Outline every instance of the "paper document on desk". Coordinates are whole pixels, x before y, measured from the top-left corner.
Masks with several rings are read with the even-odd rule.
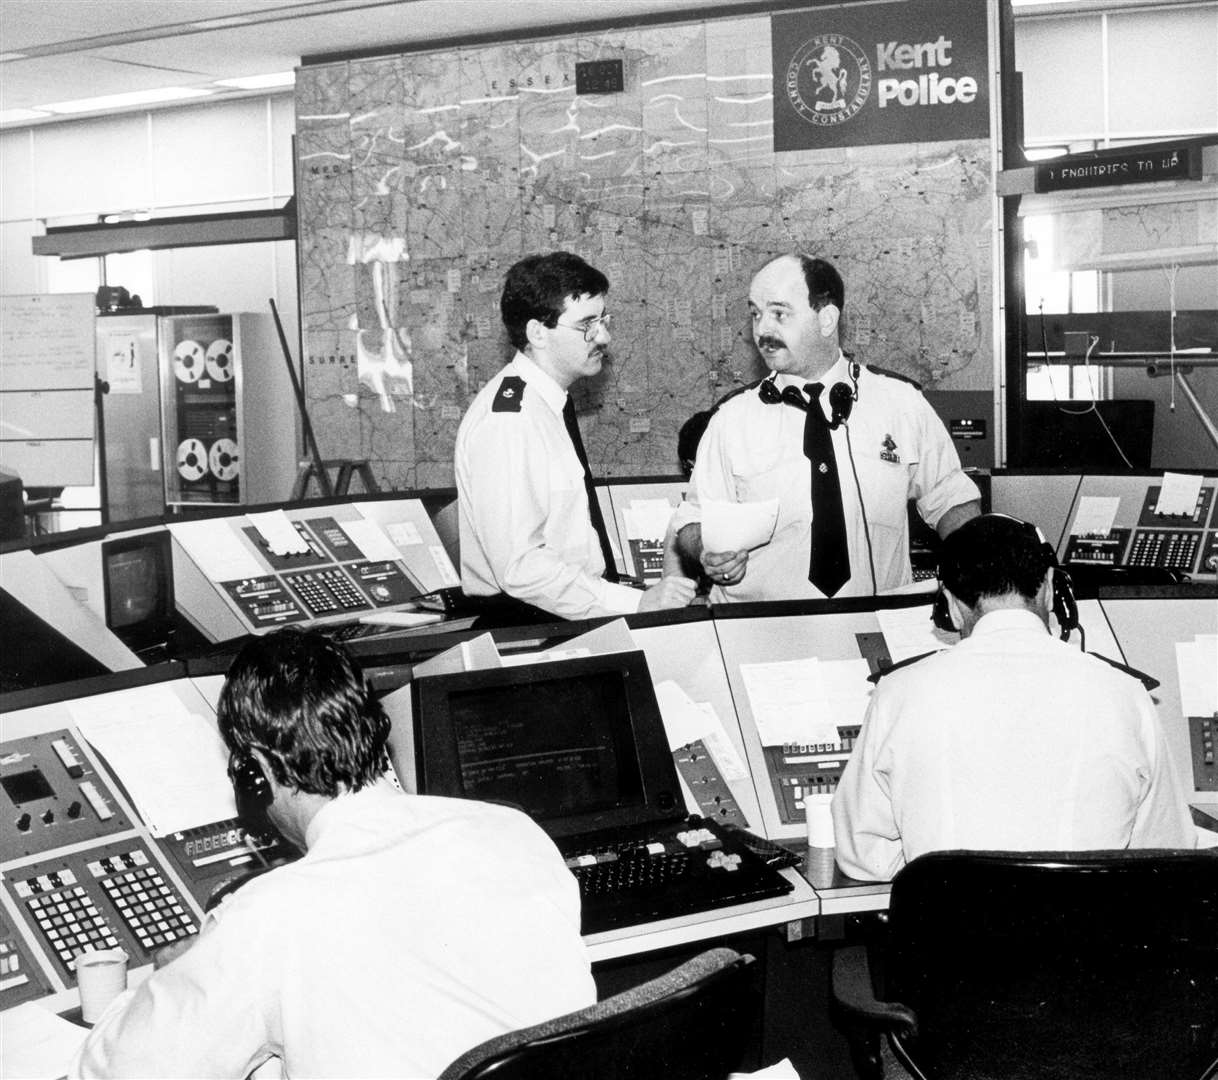
[[[282,509],[264,512],[247,514],[247,518],[262,537],[271,553],[280,557],[309,554],[311,548]]]
[[[245,544],[230,521],[224,518],[167,524],[167,528],[207,579],[215,583],[258,577],[265,573],[265,567]]]
[[[666,499],[637,499],[629,501],[623,511],[627,538],[648,541],[662,540],[666,536],[668,527],[674,512],[673,506]]]
[[[1187,717],[1211,717],[1218,713],[1218,635],[1196,635],[1192,642],[1176,642],[1176,654],[1182,716]]]
[[[82,736],[103,756],[124,785],[141,818],[155,837],[231,818],[237,814],[233,790],[227,776],[227,751],[214,724],[191,711],[165,683],[66,702],[67,708]]]
[[[739,503],[707,499],[701,502],[701,531],[703,550],[709,552],[748,551],[769,543],[775,530],[778,510],[778,499]]]
[[[0,1077],[34,1080],[47,1080],[67,1076],[68,1069],[89,1033],[89,1029],[69,1022],[36,1002],[27,1002],[0,1013]]]
[[[928,652],[940,651],[954,643],[956,636],[939,630],[933,624],[930,605],[906,608],[877,610],[876,615],[892,662],[897,663]]]
[[[1197,509],[1203,478],[1199,475],[1182,474],[1165,471],[1154,513],[1158,515],[1185,516],[1191,520]]]
[[[1069,535],[1082,536],[1109,536],[1120,505],[1120,498],[1116,496],[1081,496]]]
[[[810,658],[797,660],[744,664],[739,667],[762,746],[803,745],[836,746],[840,742],[836,723],[829,713],[826,690],[819,659]]]
[[[665,680],[655,685],[656,696],[671,750],[675,751],[700,739],[704,747],[714,760],[725,781],[747,780],[747,770],[710,702],[694,702],[675,681]]]
[[[504,666],[494,639],[490,633],[484,633],[468,641],[463,641],[440,653],[413,666],[413,677],[499,668]]]

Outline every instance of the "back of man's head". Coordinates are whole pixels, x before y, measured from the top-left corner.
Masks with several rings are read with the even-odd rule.
[[[501,315],[513,347],[522,351],[528,344],[527,325],[533,318],[551,328],[555,326],[568,298],[577,298],[585,295],[598,296],[608,293],[608,278],[577,255],[563,250],[545,254],[531,254],[518,261],[508,270],[500,303]]]
[[[217,713],[220,731],[230,752],[262,751],[278,783],[304,792],[333,797],[345,791],[355,791],[375,781],[386,770],[389,720],[365,684],[362,673],[345,649],[321,633],[288,628],[249,641],[233,660],[219,698]]]
[[[1003,597],[1020,598],[1030,604],[1035,598],[1054,562],[1053,550],[1043,539],[1034,525],[1000,514],[986,514],[971,519],[951,533],[942,543],[939,565],[939,580],[957,599],[972,609],[983,600]]]

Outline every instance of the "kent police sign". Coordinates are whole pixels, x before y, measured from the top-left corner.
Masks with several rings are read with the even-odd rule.
[[[986,5],[978,0],[908,0],[894,3],[806,10],[772,16],[772,51],[774,78],[774,150],[783,151],[858,145],[936,141],[988,137],[989,127]]]

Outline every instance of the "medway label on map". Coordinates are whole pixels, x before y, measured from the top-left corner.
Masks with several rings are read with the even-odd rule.
[[[810,10],[775,15],[771,18],[774,83],[774,150],[778,152],[832,147],[985,138],[989,133],[986,5],[972,0],[921,0],[910,2]]]

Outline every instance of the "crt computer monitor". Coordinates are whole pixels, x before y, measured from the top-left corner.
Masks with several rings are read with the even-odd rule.
[[[525,811],[555,838],[680,818],[685,812],[679,784],[647,664],[641,651],[509,667],[420,677],[412,686],[416,770],[420,793],[477,799],[514,805]]]
[[[137,654],[166,647],[171,635],[175,611],[170,534],[166,529],[154,531],[102,542],[102,556],[105,620],[107,627]]]

